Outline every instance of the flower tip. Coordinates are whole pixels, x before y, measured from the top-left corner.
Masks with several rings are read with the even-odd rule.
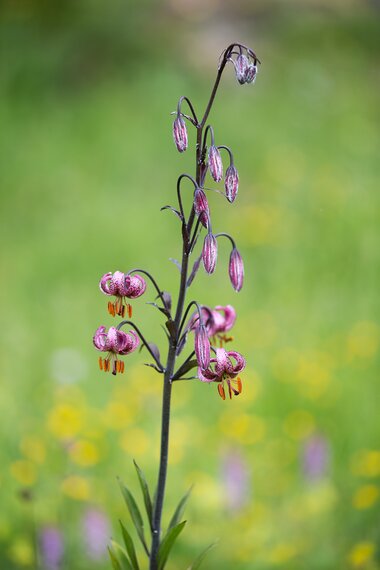
[[[217,259],[217,241],[214,235],[210,231],[205,237],[202,252],[202,258],[204,267],[207,273],[212,274],[215,270]]]
[[[188,138],[186,125],[184,119],[178,114],[173,123],[173,139],[178,151],[182,153],[187,149],[188,145]]]
[[[238,250],[234,247],[232,251],[230,256],[229,267],[229,275],[232,286],[234,290],[238,292],[242,289],[244,280],[244,265],[243,260]]]

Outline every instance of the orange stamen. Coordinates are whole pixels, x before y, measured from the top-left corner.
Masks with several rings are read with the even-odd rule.
[[[124,367],[125,369],[124,361],[120,361],[120,372],[123,373],[124,373]]]
[[[125,306],[123,305],[121,309],[121,315],[124,319],[125,313]]]
[[[242,382],[239,376],[236,381],[237,385],[237,390],[240,395],[242,391]]]
[[[228,382],[229,398],[232,399],[232,391],[231,387],[230,382]]]
[[[226,397],[225,395],[225,391],[223,386],[220,382],[217,387],[218,388],[218,392],[220,396],[224,401]]]
[[[99,357],[99,366],[100,370],[103,370],[103,361],[102,357]]]
[[[129,318],[133,317],[132,316],[132,306],[129,304],[127,304],[127,309]]]

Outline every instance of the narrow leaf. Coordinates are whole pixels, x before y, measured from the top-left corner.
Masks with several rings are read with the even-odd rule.
[[[128,488],[119,480],[120,487],[125,501],[136,529],[137,533],[146,552],[149,557],[149,551],[145,539],[143,527],[143,520],[140,512],[135,500],[132,495]]]
[[[139,567],[135,549],[132,538],[123,524],[122,521],[119,521],[121,527],[123,538],[124,543],[130,559],[133,570],[139,570]]]
[[[213,549],[217,544],[217,541],[208,546],[196,559],[188,569],[189,570],[197,570],[200,566],[202,562],[207,555],[209,551]]]
[[[190,488],[184,496],[180,501],[173,515],[168,527],[168,532],[174,527],[179,524],[178,523],[180,519],[181,519],[184,512],[186,503],[191,493],[192,489],[192,487],[190,487]]]
[[[189,361],[184,363],[179,369],[177,373],[173,376],[173,380],[177,380],[180,378],[189,371],[194,368],[198,366],[198,361],[195,359]]]
[[[180,272],[181,270],[181,265],[177,259],[173,258],[169,258],[170,261],[175,264],[177,268],[178,268]]]
[[[187,283],[187,287],[189,287],[193,281],[199,269],[202,258],[202,255],[195,260],[191,273],[188,278]]]
[[[162,541],[159,549],[158,556],[158,570],[163,570],[169,555],[170,551],[173,546],[176,539],[183,529],[187,521],[183,521],[176,526],[170,529]]]
[[[168,205],[161,208],[160,207],[160,211],[169,210],[173,212],[182,222],[183,218],[180,212],[171,206],[169,205]]]
[[[119,558],[117,558],[117,561],[122,570],[133,570],[132,566],[131,565],[126,551],[119,544],[112,540],[111,543],[113,550],[113,552],[116,559],[116,552],[119,556]]]
[[[122,568],[115,554],[111,548],[109,546],[108,549],[109,554],[113,569],[116,570],[122,570]]]
[[[162,295],[164,302],[166,308],[170,311],[172,306],[172,298],[170,293],[166,291],[164,291],[163,290]]]
[[[137,464],[135,460],[133,460],[136,469],[139,481],[143,496],[145,507],[147,514],[151,530],[153,530],[152,519],[153,521],[153,516],[152,503],[151,499],[148,485],[144,474],[140,468]]]

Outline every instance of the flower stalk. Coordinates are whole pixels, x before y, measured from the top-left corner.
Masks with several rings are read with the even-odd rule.
[[[174,381],[182,380],[189,371],[196,369],[197,378],[204,383],[217,383],[217,390],[222,399],[239,395],[242,390],[242,383],[238,374],[245,368],[245,358],[238,352],[225,350],[223,346],[234,339],[226,335],[235,322],[236,314],[232,306],[210,308],[193,301],[185,308],[186,293],[197,274],[202,259],[205,271],[211,275],[215,270],[218,250],[217,238],[223,236],[228,238],[232,245],[229,267],[229,274],[232,286],[237,292],[242,288],[244,271],[242,258],[232,238],[226,233],[213,234],[211,227],[211,213],[204,186],[205,179],[208,171],[215,183],[223,181],[223,167],[220,149],[225,149],[229,153],[230,164],[226,171],[224,184],[228,201],[233,202],[236,198],[239,180],[232,153],[228,147],[216,144],[213,127],[206,124],[218,90],[223,72],[228,62],[233,64],[239,84],[250,83],[256,77],[258,58],[252,50],[241,44],[232,44],[223,52],[211,93],[201,120],[197,116],[194,106],[188,97],[180,97],[173,125],[173,137],[176,148],[181,153],[187,150],[189,145],[186,121],[196,129],[195,164],[195,176],[185,173],[180,175],[177,182],[178,209],[168,205],[161,208],[173,210],[181,222],[182,258],[179,266],[180,276],[175,313],[172,317],[171,296],[160,288],[154,278],[146,270],[134,269],[127,272],[106,273],[101,279],[100,289],[106,296],[116,296],[116,301],[108,305],[110,314],[124,317],[125,309],[132,316],[132,305],[124,299],[134,301],[146,291],[146,283],[143,275],[151,281],[157,293],[158,303],[150,303],[165,315],[168,343],[166,363],[162,365],[158,348],[147,340],[132,320],[122,321],[116,328],[112,326],[107,334],[105,327],[99,327],[94,337],[94,345],[98,350],[110,352],[102,364],[101,369],[107,371],[113,361],[113,373],[124,371],[124,363],[117,359],[134,351],[140,342],[148,351],[153,360],[152,366],[163,375],[160,457],[155,498],[151,505],[148,488],[142,484],[151,530],[151,547],[147,547],[129,490],[125,489],[124,494],[139,536],[148,555],[150,570],[163,569],[161,546],[168,536],[162,537],[162,519],[168,463],[171,397]],[[186,215],[181,195],[182,185],[186,177],[192,184],[194,196],[190,212]],[[207,231],[200,256],[198,252],[189,277],[189,262],[203,228]],[[188,335],[194,333],[194,343],[192,351],[176,369],[177,360],[186,344]],[[128,334],[120,330],[125,324],[133,328]],[[182,112],[183,104],[187,105],[191,115]],[[177,533],[185,526],[178,520]],[[207,134],[210,134],[211,144],[207,147]],[[110,550],[111,560],[115,559],[116,553]],[[189,316],[192,305],[197,309]],[[137,466],[139,477],[141,483],[141,472]]]

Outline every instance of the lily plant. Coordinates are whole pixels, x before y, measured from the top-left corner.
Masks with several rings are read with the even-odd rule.
[[[171,295],[159,286],[155,278],[147,270],[135,268],[126,272],[118,271],[105,273],[99,283],[100,291],[108,297],[108,312],[113,317],[129,318],[111,327],[100,326],[94,334],[93,343],[96,349],[102,353],[99,358],[99,369],[114,375],[124,372],[125,366],[123,359],[139,347],[147,350],[151,358],[150,365],[162,376],[163,388],[160,457],[157,484],[153,499],[142,469],[135,463],[149,525],[150,541],[145,536],[142,515],[136,501],[127,487],[120,482],[121,489],[139,538],[149,561],[149,570],[164,570],[172,547],[187,522],[181,520],[189,493],[182,498],[165,532],[161,529],[168,460],[171,395],[175,383],[182,380],[198,379],[202,382],[215,384],[219,395],[223,400],[237,396],[243,391],[240,373],[245,369],[246,359],[238,352],[224,347],[234,339],[228,335],[236,320],[236,313],[232,305],[209,307],[192,299],[186,306],[186,296],[201,266],[209,275],[215,271],[218,254],[218,243],[221,238],[229,241],[231,248],[228,269],[229,279],[234,290],[238,292],[243,288],[244,274],[243,260],[232,236],[224,232],[214,233],[205,183],[209,174],[215,183],[224,183],[224,190],[220,191],[230,204],[236,200],[239,187],[239,177],[231,148],[217,144],[214,128],[207,122],[227,63],[233,65],[238,84],[253,84],[256,78],[259,60],[251,48],[235,42],[224,50],[220,58],[215,81],[203,115],[198,115],[192,102],[187,96],[180,97],[174,114],[173,135],[176,148],[181,154],[189,149],[188,127],[193,127],[196,133],[195,156],[195,174],[183,173],[178,178],[176,188],[177,206],[167,205],[161,209],[173,211],[179,221],[179,238],[182,242],[182,261],[176,263],[180,273],[179,286],[174,308]],[[156,295],[153,305],[163,315],[168,346],[166,361],[162,359],[156,343],[148,342],[132,318],[132,302],[146,292],[148,280]],[[109,550],[113,569],[141,570],[132,536],[121,522],[124,547],[113,540]],[[189,211],[185,211],[182,196],[184,182],[192,188],[193,198]],[[198,568],[212,544],[189,566],[189,570]],[[224,174],[222,152],[226,153],[228,164]],[[205,230],[201,251],[196,251]]]

